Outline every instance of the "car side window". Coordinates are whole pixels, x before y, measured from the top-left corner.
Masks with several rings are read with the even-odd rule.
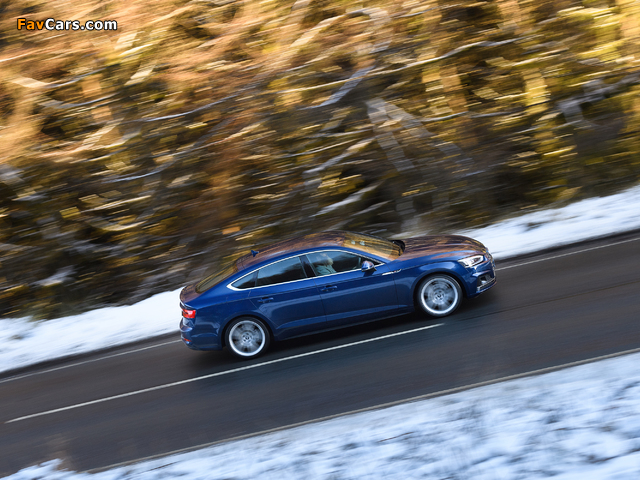
[[[361,269],[362,262],[369,259],[361,256],[346,252],[338,251],[326,251],[306,254],[317,276],[321,276],[350,271]],[[374,262],[374,264],[379,264],[379,262]]]
[[[301,255],[300,258],[303,264],[306,275],[309,279],[316,276],[314,271],[306,255]]]
[[[231,284],[234,288],[240,289],[244,289],[253,288],[255,285],[255,278],[256,276],[254,271],[252,274],[243,277]]]
[[[277,284],[292,281],[299,280],[307,278],[299,257],[293,257],[295,258],[286,259],[264,267],[258,270],[256,286],[264,286]]]

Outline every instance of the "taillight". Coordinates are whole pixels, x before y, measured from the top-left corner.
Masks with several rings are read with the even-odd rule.
[[[196,315],[196,310],[194,309],[189,309],[182,307],[182,316],[185,318],[190,319],[194,319]]]

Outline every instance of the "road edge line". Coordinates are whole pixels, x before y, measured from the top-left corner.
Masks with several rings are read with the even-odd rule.
[[[48,415],[58,413],[101,403],[174,387],[221,376],[275,364],[341,349],[382,340],[420,331],[424,331],[444,325],[443,323],[438,323],[408,330],[334,346],[294,355],[266,361],[200,376],[154,386],[88,401],[35,413],[18,417],[5,421],[4,424],[8,424]]]
[[[321,417],[261,431],[238,436],[163,453],[87,470],[79,473],[87,473],[92,474],[144,462],[163,458],[183,453],[187,453],[219,445],[278,432],[361,413],[384,409],[396,406],[448,395],[518,379],[540,375],[626,355],[640,353],[640,348],[636,348],[619,352],[544,368],[485,381],[404,399],[336,414]]]

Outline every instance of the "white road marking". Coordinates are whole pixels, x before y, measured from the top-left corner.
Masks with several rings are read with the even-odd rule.
[[[175,340],[155,345],[127,351],[81,362],[40,371],[8,378],[0,380],[0,383],[3,383],[32,376],[51,372],[102,360],[133,353],[173,343],[182,343],[181,340]],[[495,268],[495,271],[499,271],[518,267],[550,260],[595,250],[640,240],[640,237],[634,238],[613,243],[584,249],[577,251],[534,260],[504,267]]]
[[[6,424],[51,414],[70,410],[78,408],[145,393],[216,377],[230,374],[296,359],[327,352],[372,342],[442,326],[444,324],[440,323],[414,329],[381,336],[373,338],[336,346],[268,361],[224,371],[183,380],[117,395],[46,411],[16,418],[5,422]]]
[[[189,447],[127,461],[89,470],[85,473],[95,473],[150,460],[162,458],[198,450],[216,445],[250,438],[316,423],[365,412],[378,410],[412,402],[443,396],[507,381],[548,373],[559,370],[635,353],[640,353],[640,348],[620,352],[567,363],[560,365],[507,376],[496,379],[462,386],[400,400],[335,414],[265,430]]]
[[[9,377],[5,379],[0,379],[0,384],[3,383],[33,376],[47,373],[82,365],[120,356],[126,355],[174,343],[182,343],[181,339],[169,341],[135,349],[124,352],[116,353],[93,359],[82,361],[67,365],[65,365],[31,373]]]
[[[501,270],[505,270],[510,268],[514,268],[531,264],[550,260],[582,253],[613,246],[640,240],[640,237],[634,238],[613,243],[584,249],[578,251],[566,253],[540,259],[533,260],[526,262],[514,265],[498,268],[495,269],[496,271]]]

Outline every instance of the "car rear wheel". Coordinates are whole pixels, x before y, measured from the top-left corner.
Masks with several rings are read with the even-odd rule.
[[[257,356],[267,350],[270,342],[270,336],[267,328],[262,321],[255,318],[247,317],[242,317],[233,321],[227,330],[226,337],[226,344],[233,355],[243,358],[252,358]]]
[[[430,316],[441,317],[448,315],[455,311],[461,302],[462,298],[462,291],[458,282],[453,278],[447,275],[441,274],[437,274],[429,277],[422,282],[418,288],[417,293],[417,301],[424,312]]]

